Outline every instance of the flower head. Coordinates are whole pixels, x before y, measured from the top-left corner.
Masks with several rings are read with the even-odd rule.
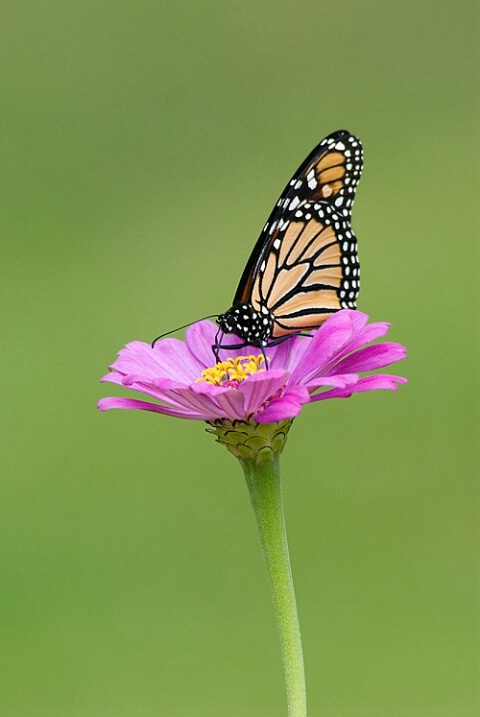
[[[359,375],[388,365],[406,357],[406,350],[401,344],[387,342],[374,344],[370,343],[388,332],[389,323],[368,323],[368,316],[360,311],[342,310],[327,319],[319,329],[311,332],[311,337],[292,336],[281,344],[265,348],[267,367],[260,348],[228,349],[228,344],[239,344],[236,336],[225,337],[226,345],[221,351],[221,361],[214,365],[212,349],[217,328],[212,322],[205,320],[192,325],[186,332],[185,342],[168,338],[160,341],[153,346],[139,341],[132,342],[120,351],[108,374],[100,380],[128,387],[151,400],[131,398],[102,398],[97,406],[103,411],[114,408],[147,410],[176,417],[215,422],[221,421],[269,424],[293,418],[300,413],[303,404],[331,398],[344,398],[357,392],[385,389],[397,390],[397,383],[407,383],[405,378],[384,374]]]

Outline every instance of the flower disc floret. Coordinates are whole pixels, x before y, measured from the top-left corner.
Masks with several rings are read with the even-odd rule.
[[[224,361],[216,363],[214,366],[203,370],[201,377],[197,379],[197,382],[206,382],[214,385],[236,387],[243,381],[250,376],[266,369],[260,368],[264,364],[264,355],[239,356],[234,358],[229,358]]]

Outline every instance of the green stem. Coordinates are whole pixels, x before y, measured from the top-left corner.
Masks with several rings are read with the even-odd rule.
[[[299,623],[289,556],[284,517],[279,465],[279,455],[275,454],[273,460],[260,463],[252,461],[240,460],[244,472],[270,579],[282,654],[286,687],[288,710],[288,717],[307,717],[304,663]]]

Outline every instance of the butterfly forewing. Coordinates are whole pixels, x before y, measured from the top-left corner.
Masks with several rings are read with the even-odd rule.
[[[363,162],[361,142],[346,130],[340,130],[325,138],[310,154],[302,164],[284,189],[261,233],[241,278],[233,303],[249,302],[256,276],[261,272],[262,263],[279,237],[279,232],[295,219],[295,214],[300,207],[307,202],[322,202],[336,209],[343,220],[349,219],[357,185],[360,178]]]
[[[261,233],[243,273],[230,311],[220,317],[221,326],[223,317],[231,317],[234,325],[248,307],[258,314],[266,326],[265,315],[269,317],[269,336],[259,335],[263,330],[249,325],[246,313],[232,330],[247,341],[258,338],[259,343],[318,326],[330,315],[342,308],[355,308],[359,285],[359,268],[356,239],[351,228],[351,209],[363,164],[362,146],[359,140],[344,129],[327,136],[309,155],[286,186]]]

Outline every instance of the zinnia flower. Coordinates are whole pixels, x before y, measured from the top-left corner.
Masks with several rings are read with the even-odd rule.
[[[407,356],[405,348],[395,342],[371,343],[388,332],[388,323],[368,323],[368,316],[358,311],[342,310],[330,317],[308,337],[292,336],[278,345],[261,350],[253,347],[231,348],[241,340],[232,335],[224,337],[216,364],[212,349],[218,329],[213,323],[203,320],[191,326],[186,333],[185,341],[167,338],[152,346],[136,340],[121,350],[110,371],[102,380],[130,388],[148,398],[103,398],[98,405],[101,410],[115,408],[147,410],[176,417],[203,420],[210,424],[209,431],[239,459],[245,478],[269,574],[284,666],[288,713],[292,717],[306,717],[306,692],[302,645],[284,521],[279,462],[292,421],[300,412],[304,404],[327,399],[348,397],[357,392],[381,389],[396,389],[398,383],[407,383],[405,378],[387,374],[360,375],[386,366]]]
[[[397,383],[406,383],[406,379],[395,375],[381,374],[359,375],[388,365],[406,357],[406,350],[401,344],[387,342],[374,344],[370,343],[388,332],[389,324],[384,322],[368,324],[368,316],[360,311],[342,310],[327,319],[319,329],[311,332],[311,337],[292,336],[282,343],[265,349],[268,366],[264,366],[264,358],[259,348],[221,349],[220,362],[214,365],[212,347],[218,327],[207,319],[194,324],[186,331],[185,342],[169,338],[160,341],[152,348],[149,344],[138,341],[131,342],[122,350],[102,380],[124,386],[143,394],[154,401],[141,400],[134,398],[102,398],[97,406],[103,411],[114,408],[147,410],[175,417],[215,422],[221,421],[269,424],[295,418],[304,404],[331,398],[345,398],[357,392],[385,389],[397,390]],[[224,337],[225,344],[238,344],[237,336]]]

